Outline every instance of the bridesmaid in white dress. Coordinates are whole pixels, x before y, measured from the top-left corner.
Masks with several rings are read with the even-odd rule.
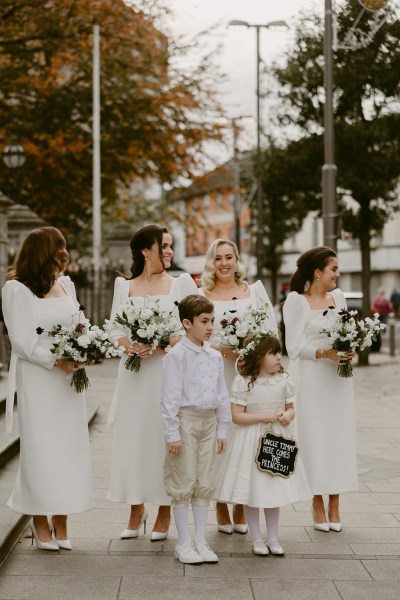
[[[170,520],[170,499],[165,492],[163,470],[165,447],[165,440],[160,406],[162,371],[162,360],[166,350],[159,348],[149,355],[150,346],[131,341],[129,329],[117,325],[109,333],[110,340],[124,346],[127,355],[138,354],[142,359],[141,370],[137,373],[125,369],[126,355],[122,356],[119,367],[118,378],[110,414],[114,424],[110,486],[107,497],[111,501],[128,503],[132,508],[127,529],[121,535],[121,539],[136,538],[142,525],[146,523],[147,515],[144,503],[149,502],[160,507],[151,536],[152,541],[166,539]],[[159,299],[162,310],[171,311],[174,307],[174,303],[189,295],[198,293],[197,287],[190,275],[184,273],[175,279],[164,270],[170,267],[173,255],[172,239],[167,230],[152,224],[137,231],[130,242],[132,254],[131,278],[120,277],[116,279],[111,317],[111,321],[128,300],[143,304],[146,296]]]
[[[51,352],[52,340],[45,332],[57,324],[69,326],[79,319],[79,305],[76,299],[74,286],[69,277],[59,276],[68,262],[65,240],[60,231],[53,227],[44,227],[30,232],[25,239],[9,273],[2,293],[4,318],[12,348],[7,405],[6,431],[10,433],[15,385],[18,397],[18,411],[20,438],[20,464],[16,481],[8,506],[18,513],[32,515],[30,526],[38,548],[50,550],[72,549],[67,533],[67,515],[88,510],[94,506],[92,490],[90,450],[85,401],[84,395],[75,392],[66,376],[79,370],[78,364],[55,357]],[[54,540],[48,524],[51,519],[55,535]],[[40,335],[36,332],[37,327],[45,331]]]
[[[314,527],[321,531],[340,531],[342,527],[339,510],[339,493],[358,490],[356,451],[356,429],[353,384],[351,378],[340,378],[337,373],[337,365],[344,360],[350,360],[355,356],[351,351],[343,358],[339,357],[321,331],[329,325],[329,307],[336,311],[346,307],[345,295],[335,286],[340,274],[336,254],[331,248],[321,246],[312,249],[300,256],[297,262],[297,270],[292,277],[290,284],[291,290],[284,304],[283,313],[286,330],[286,347],[291,361],[298,360],[298,405],[297,416],[298,438],[303,460],[313,491],[313,509]],[[323,494],[329,495],[328,513],[326,515]]]
[[[201,278],[202,287],[200,292],[213,302],[215,309],[215,329],[223,318],[225,314],[235,310],[240,318],[249,306],[258,308],[267,302],[271,331],[278,331],[274,309],[262,282],[258,281],[250,285],[244,280],[245,274],[244,269],[240,261],[238,249],[234,242],[224,239],[217,239],[209,247],[206,256],[206,262],[204,272]],[[227,505],[219,502],[216,504],[218,531],[230,534],[234,531],[241,533],[247,533],[247,527],[242,504],[235,505],[233,509],[233,518],[234,524],[231,523]],[[235,365],[238,355],[230,349],[225,347],[217,347],[224,359],[224,374],[227,387],[229,391],[235,376]],[[212,337],[209,342],[213,343]]]

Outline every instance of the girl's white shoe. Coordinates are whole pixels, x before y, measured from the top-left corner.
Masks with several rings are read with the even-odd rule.
[[[257,540],[257,541],[253,543],[252,550],[255,555],[261,556],[265,556],[269,554],[269,551],[267,546],[265,545],[263,540]]]
[[[284,555],[285,552],[283,548],[280,544],[278,540],[274,539],[273,540],[267,541],[267,546],[271,554],[276,555],[280,555],[280,556]]]
[[[340,532],[342,529],[342,523],[340,522],[335,523],[331,522],[329,522],[329,529],[336,532]]]

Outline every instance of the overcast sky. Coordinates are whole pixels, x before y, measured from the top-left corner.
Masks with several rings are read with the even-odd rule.
[[[277,20],[286,20],[289,27],[301,10],[314,5],[323,14],[324,0],[169,0],[174,14],[174,18],[171,27],[176,33],[190,36],[207,29],[218,23],[218,28],[215,34],[223,46],[215,60],[227,76],[227,80],[220,88],[222,102],[228,116],[250,115],[255,116],[256,110],[256,35],[254,29],[239,31],[227,30],[226,25],[232,18],[259,24]],[[262,60],[268,65],[283,50],[290,40],[291,32],[279,32],[265,30],[261,31],[260,43]],[[251,147],[255,142],[255,122],[249,122],[241,136],[240,148]]]

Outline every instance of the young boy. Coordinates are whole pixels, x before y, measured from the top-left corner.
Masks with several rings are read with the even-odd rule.
[[[214,466],[216,452],[223,453],[226,447],[226,438],[231,419],[229,399],[223,372],[223,360],[221,354],[205,343],[212,334],[214,319],[214,306],[209,300],[199,295],[191,295],[179,302],[179,315],[187,334],[170,351],[164,359],[161,407],[167,446],[164,468],[164,480],[167,493],[172,499],[173,512],[179,538],[175,550],[176,557],[183,563],[190,564],[206,562],[218,562],[218,557],[210,548],[205,540],[208,506],[214,490]],[[195,525],[195,536],[193,544],[189,531],[189,501],[191,502]]]

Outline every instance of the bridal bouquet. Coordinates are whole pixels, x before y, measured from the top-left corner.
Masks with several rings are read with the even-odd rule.
[[[380,322],[378,313],[364,319],[360,319],[356,310],[351,311],[347,309],[342,309],[337,313],[330,313],[329,318],[330,322],[328,327],[324,328],[320,333],[324,334],[332,343],[331,348],[337,350],[338,356],[344,356],[350,350],[355,351],[361,351],[372,345],[372,342],[376,340],[379,332],[387,326]],[[350,360],[338,365],[337,373],[341,377],[349,377],[353,376],[353,368]],[[329,309],[323,312],[324,316],[328,315]]]
[[[112,343],[108,340],[107,331],[95,325],[91,325],[88,319],[84,319],[83,321],[67,327],[57,324],[47,334],[53,338],[53,347],[50,351],[59,359],[69,360],[78,363],[96,362],[105,358],[109,358],[123,355],[124,348]],[[71,384],[78,393],[82,392],[88,388],[90,384],[85,368],[82,367],[72,375]],[[43,329],[39,327],[35,330],[39,334],[43,333]]]
[[[242,317],[238,317],[235,310],[225,313],[223,318],[219,324],[213,336],[213,343],[219,346],[227,347],[238,353],[242,347],[244,338],[251,333],[255,333],[265,335],[270,332],[268,313],[268,304],[265,303],[262,307],[256,308],[249,306],[246,310]]]
[[[159,304],[159,299],[153,300],[147,296],[142,306],[130,301],[125,304],[120,313],[116,315],[114,322],[127,327],[130,331],[132,340],[144,344],[151,344],[150,354],[158,347],[165,348],[169,345],[170,337],[178,335],[182,333],[182,327],[180,322],[176,315],[176,306],[169,312],[162,311]],[[125,363],[125,368],[130,371],[139,372],[141,365],[141,358],[138,354],[129,357]]]

